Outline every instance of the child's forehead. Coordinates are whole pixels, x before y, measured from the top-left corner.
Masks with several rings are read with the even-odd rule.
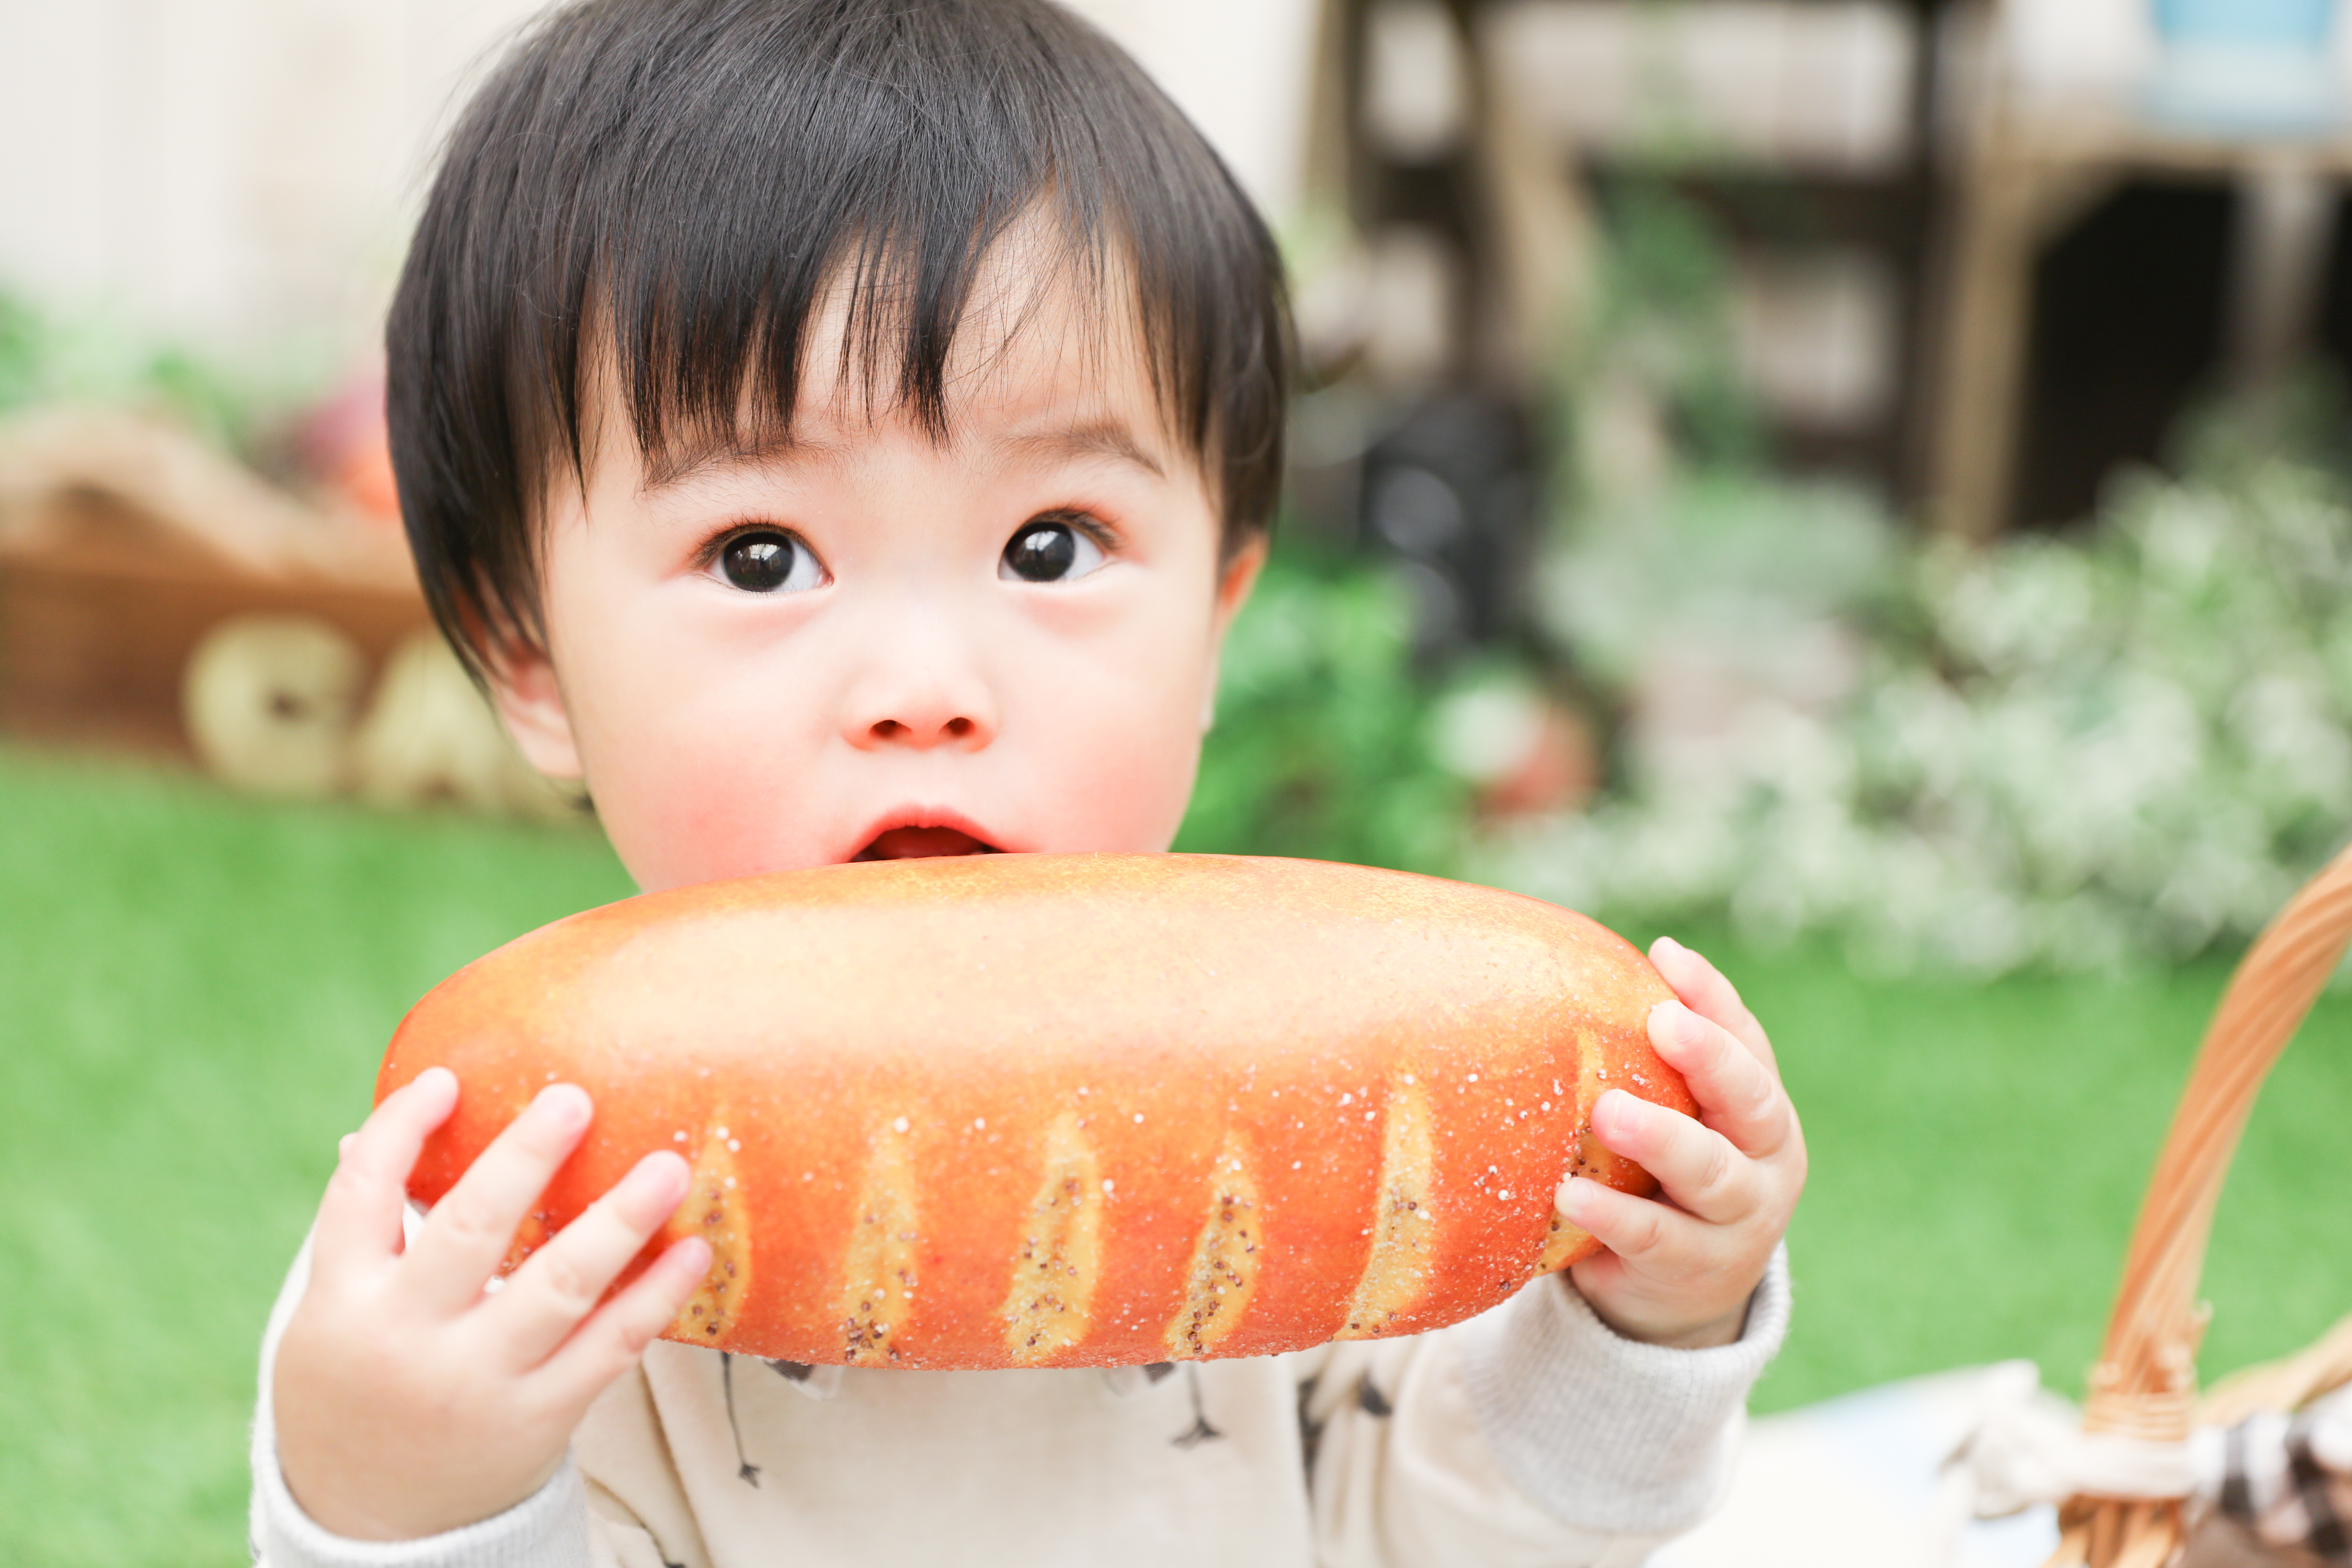
[[[887,303],[859,300],[847,276],[824,290],[805,325],[797,386],[790,400],[777,397],[766,379],[748,366],[730,426],[715,429],[709,421],[663,419],[654,426],[624,414],[622,383],[607,367],[591,391],[600,426],[635,426],[646,482],[659,486],[718,462],[839,455],[883,433],[913,429],[950,456],[977,462],[1099,460],[1130,467],[1160,479],[1201,463],[1187,448],[1143,341],[1136,299],[1125,267],[1076,267],[1028,245],[1004,244],[992,255],[958,321],[945,358],[937,417],[926,417],[914,400],[903,361],[909,351],[903,322],[889,321]]]
[[[926,427],[901,408],[873,414],[831,407],[804,408],[790,426],[766,426],[716,440],[673,442],[658,458],[639,454],[637,489],[644,495],[691,490],[699,484],[748,470],[779,467],[853,469],[891,441],[919,444],[950,462],[982,473],[1108,470],[1154,482],[1205,478],[1160,428],[1080,401],[1040,407],[1032,416],[993,419],[990,411],[952,420],[943,432]]]

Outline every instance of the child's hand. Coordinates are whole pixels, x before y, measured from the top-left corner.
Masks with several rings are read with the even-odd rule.
[[[525,1500],[559,1469],[572,1429],[594,1397],[626,1369],[682,1307],[710,1264],[707,1243],[679,1240],[625,1290],[599,1307],[605,1288],[668,1216],[689,1187],[688,1166],[675,1152],[651,1154],[491,1293],[485,1293],[522,1219],[590,1123],[590,1098],[573,1085],[550,1086],[498,1137],[432,1212],[412,1247],[403,1247],[404,1185],[425,1139],[456,1107],[457,1079],[436,1067],[386,1099],[344,1146],[315,1224],[310,1279],[277,1350],[273,1402],[280,1463],[293,1497],[320,1527],[347,1538],[414,1540],[488,1518]]]
[[[1607,1148],[1644,1166],[1661,1184],[1660,1200],[1633,1197],[1580,1176],[1562,1184],[1558,1203],[1564,1218],[1597,1237],[1608,1249],[1574,1266],[1573,1283],[1603,1320],[1630,1339],[1695,1348],[1731,1343],[1743,1331],[1747,1304],[1785,1230],[1805,1180],[1806,1152],[1796,1114],[1781,1085],[1767,1036],[1729,983],[1702,956],[1663,936],[1649,956],[1680,999],[1657,1005],[1649,1015],[1649,1038],[1659,1056],[1684,1075],[1697,1103],[1696,1121],[1615,1089],[1601,1094],[1593,1111],[1595,1134]]]

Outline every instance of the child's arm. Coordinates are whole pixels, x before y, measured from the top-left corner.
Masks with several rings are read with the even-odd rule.
[[[1617,1089],[1602,1093],[1594,1110],[1595,1133],[1607,1148],[1646,1167],[1660,1181],[1661,1199],[1638,1199],[1581,1176],[1564,1183],[1558,1200],[1564,1218],[1596,1236],[1607,1248],[1571,1269],[1576,1287],[1602,1320],[1628,1339],[1692,1349],[1727,1344],[1739,1338],[1748,1302],[1789,1224],[1808,1168],[1802,1134],[1766,1034],[1728,981],[1704,958],[1668,937],[1653,943],[1650,957],[1680,999],[1653,1008],[1648,1031],[1658,1056],[1685,1075],[1698,1107],[1696,1120]]]
[[[707,1243],[692,1238],[674,1244],[635,1282],[600,1306],[603,1291],[666,1220],[688,1186],[687,1163],[674,1153],[652,1154],[490,1293],[488,1289],[520,1224],[588,1126],[593,1111],[585,1092],[565,1084],[545,1089],[478,1159],[404,1247],[401,1226],[406,1180],[425,1137],[455,1109],[457,1079],[436,1068],[386,1099],[356,1134],[347,1138],[314,1226],[309,1284],[278,1343],[270,1385],[278,1463],[290,1493],[313,1523],[340,1537],[387,1541],[424,1538],[492,1517],[533,1496],[560,1468],[572,1429],[596,1394],[624,1373],[685,1302],[709,1266]]]

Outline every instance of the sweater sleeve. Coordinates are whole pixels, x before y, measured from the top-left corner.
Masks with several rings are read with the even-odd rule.
[[[1465,1326],[1463,1372],[1472,1408],[1501,1468],[1531,1498],[1559,1517],[1607,1531],[1670,1535],[1689,1528],[1713,1508],[1727,1485],[1748,1392],[1784,1339],[1790,1308],[1785,1248],[1780,1248],[1752,1299],[1740,1339],[1728,1346],[1696,1351],[1659,1347],[1623,1338],[1604,1324],[1563,1273],[1538,1282],[1508,1305]]]
[[[1563,1275],[1538,1279],[1496,1310],[1450,1330],[1405,1340],[1330,1347],[1304,1397],[1319,1558],[1328,1568],[1608,1567],[1641,1563],[1657,1544],[1699,1521],[1727,1489],[1749,1390],[1784,1336],[1790,1302],[1785,1255],[1777,1252],[1734,1345],[1692,1352],[1625,1341],[1598,1319]]]
[[[643,1533],[591,1513],[585,1486],[571,1462],[535,1494],[497,1516],[433,1537],[393,1542],[358,1541],[331,1533],[307,1516],[286,1485],[275,1442],[271,1384],[277,1346],[310,1278],[310,1245],[307,1237],[269,1317],[262,1342],[257,1405],[251,1443],[253,1485],[249,1522],[251,1552],[257,1568],[631,1568],[646,1559],[633,1538]]]

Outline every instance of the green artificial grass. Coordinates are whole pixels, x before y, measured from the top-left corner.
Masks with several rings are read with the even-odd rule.
[[[32,1568],[246,1563],[244,1457],[257,1331],[333,1162],[336,1138],[364,1116],[383,1043],[409,1004],[451,969],[532,925],[630,890],[613,856],[593,834],[239,802],[190,780],[49,763],[0,751],[0,1519],[8,1521],[0,1558]]]
[[[0,752],[0,1504],[8,1561],[33,1568],[244,1563],[245,1435],[258,1328],[332,1162],[335,1139],[362,1116],[381,1046],[406,1005],[449,970],[533,924],[628,891],[612,855],[593,834],[236,801],[190,779]],[[1811,1140],[1813,1178],[1791,1238],[1799,1295],[1795,1333],[1757,1401],[1770,1409],[1937,1368],[2026,1354],[2070,1391],[2094,1352],[2132,1213],[2193,1044],[2227,971],[2220,964],[2124,983],[2017,978],[1992,984],[1859,979],[1822,953],[1714,949],[1773,1030]],[[2208,1372],[2294,1347],[2352,1305],[2352,1206],[2345,1204],[2352,998],[2331,995],[2273,1080],[2232,1178],[2208,1278],[2218,1315],[2208,1342]]]
[[[1757,1391],[1752,1407],[1766,1412],[1929,1371],[2020,1356],[2039,1362],[2046,1383],[2078,1399],[2103,1336],[2130,1229],[2204,1026],[2231,971],[2223,959],[2124,980],[2014,976],[1987,984],[1957,980],[1865,980],[1822,952],[1769,954],[1728,949],[1717,955],[1769,1031],[1807,1134],[1811,1174],[1789,1238],[1797,1308],[1790,1343]],[[2352,994],[2326,994],[2264,1088],[2221,1203],[2203,1288],[2215,1310],[2200,1362],[2206,1378],[2302,1347],[2352,1307]]]

